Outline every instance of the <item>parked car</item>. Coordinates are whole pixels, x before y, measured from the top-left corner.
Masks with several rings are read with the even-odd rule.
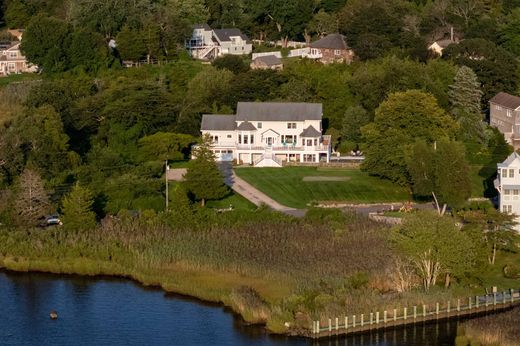
[[[59,226],[63,225],[63,224],[58,214],[54,214],[52,215],[46,216],[41,224],[42,227],[52,226],[59,225]]]

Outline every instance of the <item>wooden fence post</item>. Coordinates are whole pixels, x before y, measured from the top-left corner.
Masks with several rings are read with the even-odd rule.
[[[361,314],[360,319],[361,317],[361,321],[360,324],[362,328],[364,324],[364,314]]]
[[[511,299],[511,303],[515,302],[514,301],[514,289],[510,289]]]
[[[468,309],[471,310],[472,308],[472,299],[470,296],[468,299]]]
[[[426,305],[423,304],[423,317],[426,317],[426,313],[427,315],[426,310]]]
[[[339,322],[338,324],[339,321],[337,317],[335,319],[335,330],[339,330]]]
[[[452,302],[448,301],[447,304],[447,312],[449,315],[450,311],[450,303]]]
[[[457,311],[460,312],[460,299],[457,299]]]
[[[345,329],[348,329],[348,318],[349,317],[345,316]]]
[[[320,332],[320,321],[318,321],[320,320],[316,321],[317,331],[318,335]]]
[[[415,306],[413,306],[413,316],[414,320],[416,319],[417,315],[417,307]]]
[[[328,320],[328,329],[330,333],[332,330],[332,322],[330,318]]]
[[[407,318],[407,309],[405,306],[403,313],[404,311],[403,318],[405,321]]]
[[[496,306],[497,302],[497,295],[495,291],[493,294],[493,305]]]
[[[393,317],[394,323],[397,319],[397,309],[393,309]]]
[[[502,294],[502,299],[503,297],[502,301],[502,304],[505,305],[506,301],[506,293],[505,290]]]
[[[479,296],[476,296],[475,299],[476,302],[475,302],[477,310],[479,307]]]
[[[313,328],[312,331],[313,334],[316,334],[316,321],[313,321],[312,328]]]
[[[356,324],[356,315],[353,315],[353,326],[352,327],[354,328]]]
[[[368,324],[372,325],[373,323],[373,314],[371,311],[370,316],[370,323]]]
[[[439,304],[437,301],[436,306],[436,314],[438,317],[439,313]]]
[[[384,310],[383,315],[384,322],[386,325],[387,321],[387,312],[388,311]]]

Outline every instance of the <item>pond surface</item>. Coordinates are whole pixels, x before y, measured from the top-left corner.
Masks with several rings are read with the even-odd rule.
[[[158,289],[146,288],[129,280],[105,278],[89,278],[74,276],[62,276],[34,273],[16,273],[0,271],[0,345],[191,345],[334,345],[385,346],[454,345],[457,322],[434,324],[353,336],[346,338],[337,338],[314,341],[301,338],[275,337],[268,335],[261,327],[247,326],[226,309],[216,304],[207,304],[200,301],[166,293]],[[49,312],[56,309],[59,316],[57,320],[50,320]]]

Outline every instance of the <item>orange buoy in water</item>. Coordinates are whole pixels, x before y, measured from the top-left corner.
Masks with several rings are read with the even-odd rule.
[[[50,313],[50,318],[54,320],[58,318],[58,315],[56,311],[54,310],[53,309]]]

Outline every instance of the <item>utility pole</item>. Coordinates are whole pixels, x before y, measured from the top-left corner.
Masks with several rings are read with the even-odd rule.
[[[165,204],[165,208],[166,212],[168,209],[169,199],[169,195],[168,178],[168,170],[169,172],[168,160],[166,160],[165,163],[165,175],[166,191],[165,195],[166,197]]]

